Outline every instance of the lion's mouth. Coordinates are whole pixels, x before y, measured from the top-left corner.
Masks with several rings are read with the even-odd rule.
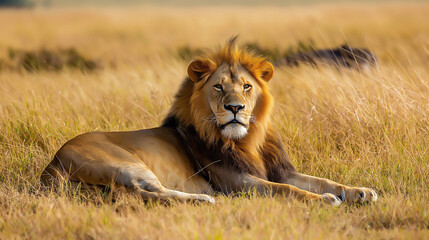
[[[223,124],[219,126],[221,130],[225,129],[226,126],[232,124],[239,124],[245,127],[247,127],[246,124],[242,123],[236,119],[234,119],[225,124]]]

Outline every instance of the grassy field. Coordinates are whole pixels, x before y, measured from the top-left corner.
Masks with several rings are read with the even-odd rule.
[[[0,107],[0,239],[38,238],[51,239],[77,238],[84,239],[317,239],[327,238],[368,239],[429,239],[429,43],[428,4],[384,3],[366,4],[324,4],[288,7],[223,7],[173,8],[150,7],[142,8],[96,8],[0,10]],[[253,195],[239,197],[217,196],[215,205],[174,204],[167,207],[153,203],[146,205],[134,196],[118,195],[113,202],[109,196],[97,195],[89,198],[76,192],[48,193],[39,191],[39,176],[58,148],[69,139],[83,132],[95,130],[132,130],[158,126],[168,110],[174,93],[185,76],[188,61],[178,57],[177,50],[184,46],[195,48],[214,48],[238,33],[242,42],[255,42],[264,47],[285,50],[302,42],[312,41],[317,48],[336,47],[346,42],[353,46],[369,48],[378,58],[380,66],[368,72],[340,71],[330,68],[314,68],[277,69],[270,86],[277,103],[273,119],[281,134],[291,160],[300,172],[332,179],[347,185],[373,187],[379,195],[379,202],[363,206],[343,205],[337,208],[315,204],[306,204],[282,197],[268,198]],[[99,62],[104,68],[89,72],[68,68],[56,71],[26,71],[9,57],[11,50],[34,51],[43,48],[52,51],[74,48],[88,58]]]

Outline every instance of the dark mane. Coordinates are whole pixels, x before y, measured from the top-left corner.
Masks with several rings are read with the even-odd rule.
[[[226,166],[240,173],[247,173],[270,181],[277,182],[281,181],[279,177],[286,171],[293,172],[296,170],[289,161],[279,138],[271,131],[269,131],[262,147],[256,156],[254,156],[237,146],[233,147],[225,148],[221,140],[215,144],[209,145],[200,138],[193,126],[183,126],[176,117],[170,116],[165,119],[162,126],[176,128],[183,141],[188,156],[193,163],[196,172],[200,172],[210,182],[210,174],[206,168],[206,166],[213,164]]]
[[[267,172],[267,176],[268,180],[275,182],[280,182],[280,176],[284,175],[286,170],[286,172],[294,172],[296,171],[294,167],[290,162],[285,150],[284,149],[281,141],[279,136],[275,133],[273,129],[270,129],[267,134],[265,141],[261,150],[261,156],[264,162]]]

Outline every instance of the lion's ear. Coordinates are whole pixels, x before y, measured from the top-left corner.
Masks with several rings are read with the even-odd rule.
[[[189,78],[194,82],[197,82],[209,75],[214,71],[215,65],[211,60],[195,60],[189,65],[187,70]]]
[[[267,82],[272,79],[272,78],[274,74],[274,68],[273,66],[270,62],[266,61],[265,61],[261,64],[260,69],[260,77]]]

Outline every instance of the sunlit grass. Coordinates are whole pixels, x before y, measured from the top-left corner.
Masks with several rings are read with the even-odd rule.
[[[0,10],[0,59],[7,60],[7,48],[35,50],[43,47],[54,49],[74,47],[87,56],[104,62],[104,69],[89,73],[68,69],[57,72],[27,72],[23,70],[5,70],[0,72],[0,238],[87,238],[230,239],[341,238],[364,239],[373,237],[382,238],[425,239],[429,234],[429,152],[429,68],[429,26],[426,22],[429,4],[343,4],[285,8],[193,8],[102,9]],[[357,47],[368,47],[379,58],[379,66],[368,72],[339,71],[331,68],[312,68],[278,69],[270,85],[276,101],[273,122],[279,130],[291,161],[303,173],[329,178],[348,185],[372,187],[380,194],[379,202],[370,205],[330,207],[317,204],[309,205],[281,197],[265,198],[251,194],[239,197],[216,196],[216,205],[174,204],[170,206],[146,204],[132,196],[120,195],[112,202],[111,198],[102,194],[88,198],[78,192],[48,193],[38,191],[40,174],[58,148],[69,139],[83,132],[97,130],[132,130],[158,126],[167,112],[174,93],[185,76],[187,63],[177,57],[177,50],[182,46],[215,48],[229,37],[239,33],[242,41],[258,42],[263,46],[285,49],[299,41],[313,40],[317,47],[335,47],[345,42]]]

